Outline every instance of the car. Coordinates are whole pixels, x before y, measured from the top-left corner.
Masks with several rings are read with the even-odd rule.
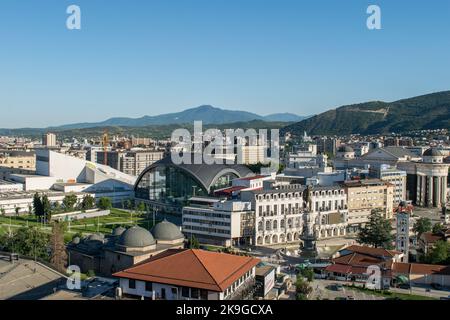
[[[341,284],[334,284],[334,287],[336,291],[343,291],[344,288],[343,287]]]
[[[407,290],[411,289],[411,288],[410,284],[404,283],[406,284],[400,284],[398,287],[398,288],[403,289],[407,289]]]
[[[442,290],[443,288],[441,284],[437,283],[432,283],[431,286],[432,288],[438,290]]]
[[[348,297],[347,295],[347,300],[355,300],[355,298],[353,296],[349,295]]]

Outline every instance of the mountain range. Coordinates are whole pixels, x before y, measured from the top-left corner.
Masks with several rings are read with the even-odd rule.
[[[89,128],[118,126],[123,127],[141,127],[155,125],[164,125],[192,123],[194,121],[201,121],[205,124],[223,124],[239,122],[246,122],[255,120],[259,120],[271,122],[297,122],[302,120],[307,117],[303,117],[290,113],[279,113],[263,116],[253,113],[242,111],[225,110],[208,105],[205,105],[185,110],[181,112],[158,115],[159,116],[144,116],[140,118],[131,118],[121,117],[111,118],[102,122],[88,123],[77,123],[48,128],[51,129],[56,129],[60,130]]]
[[[375,101],[357,104],[343,106],[336,109],[330,110],[293,124],[287,126],[280,131],[283,133],[289,132],[297,136],[299,136],[305,132],[314,135],[335,135],[358,134],[367,134],[400,133],[414,130],[435,129],[450,129],[450,91],[439,92],[391,102]]]

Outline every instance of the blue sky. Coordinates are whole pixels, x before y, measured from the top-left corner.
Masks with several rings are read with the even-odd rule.
[[[291,112],[301,115],[315,114],[341,105],[370,100],[392,101],[401,98],[450,89],[450,1],[362,0],[116,0],[1,0],[0,8],[0,127],[42,127],[76,122],[99,121],[115,116],[137,117],[178,111],[204,104],[259,113]],[[82,31],[66,30],[66,8],[71,4],[80,5],[82,13]],[[369,31],[366,26],[368,4],[378,4],[382,11],[382,30]]]

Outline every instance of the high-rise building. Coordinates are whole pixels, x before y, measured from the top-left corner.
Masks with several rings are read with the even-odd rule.
[[[49,132],[49,133],[44,134],[42,139],[42,143],[44,146],[51,147],[57,147],[56,134],[52,133]]]
[[[110,151],[106,152],[107,158],[107,165],[122,172],[130,175],[137,176],[148,167],[154,163],[160,160],[164,157],[164,152],[157,150],[133,150],[129,151]],[[96,159],[97,163],[104,163],[105,152],[97,152]]]

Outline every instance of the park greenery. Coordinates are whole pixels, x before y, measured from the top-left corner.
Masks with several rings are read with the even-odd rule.
[[[312,293],[313,290],[308,281],[306,281],[302,275],[298,275],[296,281],[296,299],[299,300],[308,300],[308,296]]]
[[[432,223],[430,219],[426,217],[420,217],[415,223],[413,227],[413,230],[415,234],[416,234],[418,238],[424,233],[428,232],[432,230]]]
[[[359,243],[375,247],[376,248],[380,247],[388,249],[392,249],[393,236],[391,232],[392,230],[391,224],[389,220],[383,217],[381,210],[377,209],[373,209],[369,217],[369,220],[366,225],[362,228],[358,234],[358,241]]]

